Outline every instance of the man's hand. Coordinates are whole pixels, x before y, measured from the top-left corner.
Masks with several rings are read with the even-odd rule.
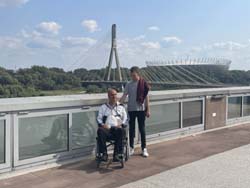
[[[118,128],[122,128],[122,125],[121,124],[116,127]]]
[[[148,111],[147,109],[145,114],[148,119],[150,116],[151,115],[149,109]]]
[[[111,129],[110,128],[106,123],[105,125],[104,123],[103,128],[107,129]]]

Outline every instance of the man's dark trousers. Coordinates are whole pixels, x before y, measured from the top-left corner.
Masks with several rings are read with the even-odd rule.
[[[102,127],[99,127],[97,132],[98,138],[98,144],[100,153],[107,153],[107,148],[106,144],[107,140],[114,140],[115,142],[114,155],[115,153],[122,154],[123,152],[123,139],[126,133],[125,134],[125,129],[121,128],[111,127],[110,129],[106,129]]]

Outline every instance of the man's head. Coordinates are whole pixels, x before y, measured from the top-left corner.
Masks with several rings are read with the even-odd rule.
[[[109,88],[108,91],[108,98],[110,103],[115,104],[118,100],[117,94],[117,90],[114,88]]]
[[[140,71],[139,67],[135,66],[131,67],[130,71],[130,75],[133,81],[138,81],[140,78]]]

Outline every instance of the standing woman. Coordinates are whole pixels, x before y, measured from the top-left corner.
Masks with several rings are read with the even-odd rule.
[[[146,117],[150,118],[150,113],[149,98],[148,94],[149,90],[149,86],[147,82],[140,76],[140,71],[138,67],[135,66],[130,69],[131,81],[126,84],[125,89],[123,95],[120,100],[121,103],[123,103],[128,95],[128,105],[129,123],[130,145],[130,154],[133,155],[134,151],[135,126],[136,117],[137,119],[141,136],[141,144],[142,154],[145,158],[149,156],[146,146],[145,121]]]

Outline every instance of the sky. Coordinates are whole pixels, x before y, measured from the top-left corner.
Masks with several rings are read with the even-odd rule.
[[[108,0],[104,1],[88,0],[0,0],[0,66],[11,69],[25,68],[34,65],[42,65],[50,67],[59,67],[69,71],[78,68],[92,69],[105,67],[108,63],[111,35],[111,24],[117,24],[117,43],[120,62],[122,67],[130,67],[134,65],[145,66],[145,61],[164,60],[177,60],[191,58],[224,58],[232,60],[231,69],[237,69],[250,70],[250,0],[244,0],[143,0],[139,1],[129,0],[124,1],[118,0]]]

